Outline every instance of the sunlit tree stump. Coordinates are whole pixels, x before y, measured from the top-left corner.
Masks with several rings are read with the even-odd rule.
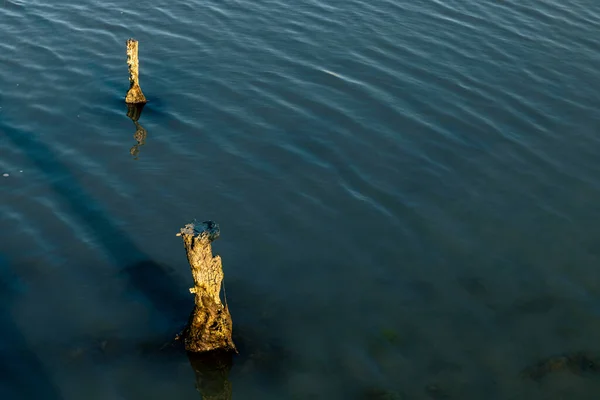
[[[195,306],[187,325],[181,335],[187,351],[194,352],[206,352],[216,350],[237,351],[232,339],[232,321],[227,305],[222,303],[220,297],[221,286],[224,276],[220,257],[212,254],[211,242],[218,238],[220,234],[219,226],[215,222],[207,221],[200,223],[192,222],[181,229],[178,235],[182,236],[187,256],[194,282],[194,287],[189,290],[195,294]]]
[[[139,84],[139,71],[138,48],[138,42],[133,39],[127,39],[127,61],[129,69],[129,75],[130,87],[125,98],[125,102],[129,104],[135,104],[146,103],[147,101],[143,93]]]

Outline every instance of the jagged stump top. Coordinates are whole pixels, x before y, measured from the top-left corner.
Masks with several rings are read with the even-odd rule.
[[[178,236],[185,235],[199,236],[201,239],[205,238],[211,242],[219,238],[220,234],[220,228],[218,224],[213,221],[208,220],[203,222],[199,223],[195,221],[186,225],[180,229]]]

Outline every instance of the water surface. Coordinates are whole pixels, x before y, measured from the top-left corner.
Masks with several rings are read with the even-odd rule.
[[[200,399],[193,370],[185,354],[161,350],[185,322],[192,305],[190,273],[177,229],[194,218],[218,221],[222,234],[213,249],[223,257],[227,298],[240,351],[229,374],[234,399],[544,399],[548,398],[595,399],[600,389],[600,377],[592,372],[558,371],[536,381],[519,373],[549,356],[585,351],[600,355],[600,275],[598,271],[600,230],[599,49],[600,4],[592,0],[494,1],[364,1],[193,0],[184,2],[71,1],[5,0],[0,3],[0,176],[0,214],[0,356],[0,399]],[[128,83],[124,41],[131,36],[140,41],[141,85],[149,101],[139,121],[148,134],[141,140],[123,102]]]

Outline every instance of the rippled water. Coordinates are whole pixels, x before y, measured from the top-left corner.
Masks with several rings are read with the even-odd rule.
[[[218,221],[222,234],[213,249],[223,257],[227,295],[240,353],[228,375],[235,399],[595,399],[600,385],[593,365],[556,371],[536,380],[520,372],[549,357],[583,351],[600,355],[600,250],[600,139],[600,75],[600,3],[589,0],[486,1],[238,0],[170,2],[1,0],[0,5],[0,176],[0,255],[0,399],[198,399],[195,372],[185,354],[164,348],[186,319],[193,300],[187,292],[191,277],[177,230],[193,218]],[[141,86],[149,100],[139,121],[148,135],[140,139],[122,101],[128,86],[124,41],[131,36],[140,41]]]

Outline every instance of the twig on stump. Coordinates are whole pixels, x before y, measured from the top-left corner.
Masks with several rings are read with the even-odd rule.
[[[206,221],[201,223],[192,222],[179,231],[178,236],[182,236],[188,260],[194,281],[194,287],[189,291],[195,294],[195,307],[189,319],[188,324],[182,333],[186,350],[193,352],[204,352],[216,350],[237,351],[232,339],[232,321],[227,305],[223,305],[220,298],[221,285],[224,276],[220,256],[212,256],[211,242],[217,239],[220,234],[219,225],[212,221]]]
[[[127,61],[129,69],[129,75],[130,87],[125,98],[125,102],[129,104],[135,104],[146,103],[147,101],[143,93],[139,84],[139,71],[138,48],[138,41],[131,39],[127,39]]]

